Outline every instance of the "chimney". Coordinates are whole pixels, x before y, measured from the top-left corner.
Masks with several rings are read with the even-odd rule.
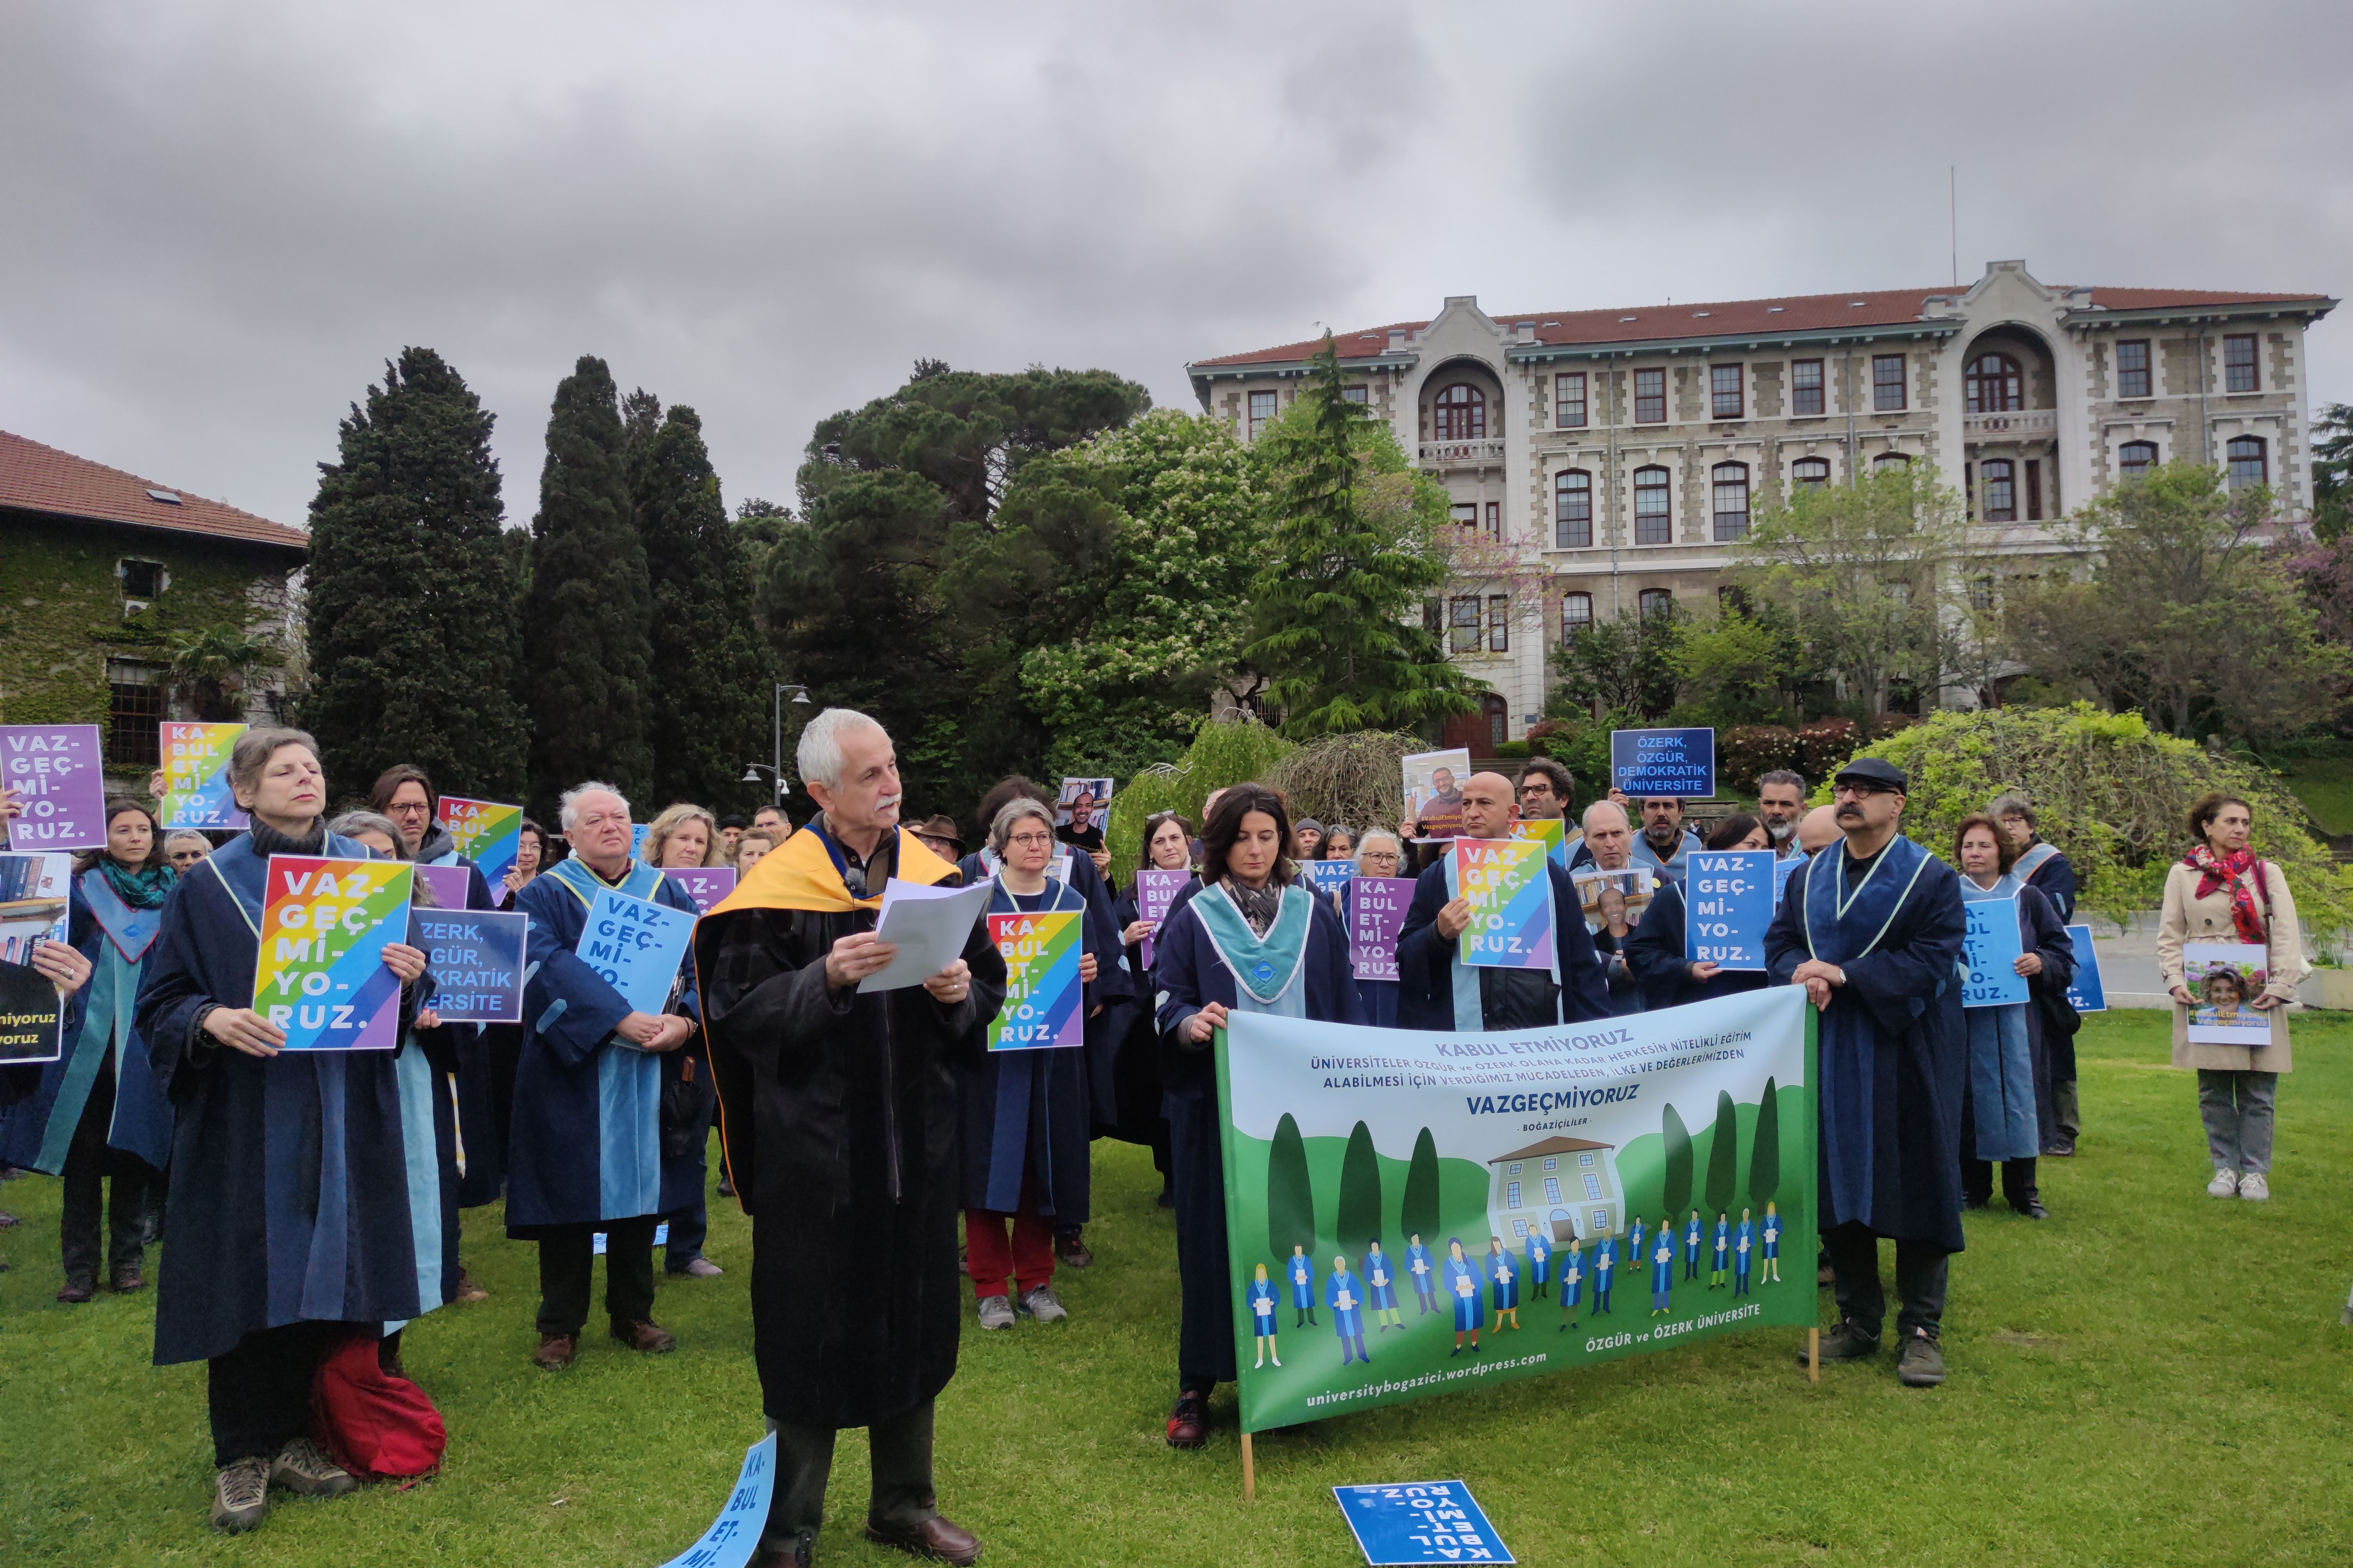
[[[1406,349],[1408,342],[1408,331],[1402,328],[1391,328],[1388,334],[1388,353],[1401,353]]]

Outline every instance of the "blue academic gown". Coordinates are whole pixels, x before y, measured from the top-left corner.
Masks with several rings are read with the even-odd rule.
[[[1671,1231],[1662,1228],[1658,1235],[1658,1239],[1651,1255],[1651,1287],[1654,1309],[1662,1309],[1670,1305],[1670,1292],[1672,1285],[1674,1251]]]
[[[450,1024],[419,1037],[453,1064],[457,1134],[464,1157],[458,1182],[458,1203],[460,1207],[476,1207],[498,1201],[504,1187],[500,1152],[505,1134],[495,1126],[495,1103],[488,1031],[492,1026]],[[426,865],[463,867],[468,872],[466,910],[493,912],[500,907],[477,863],[452,848],[419,862]]]
[[[1456,1332],[1475,1331],[1481,1327],[1481,1304],[1480,1276],[1477,1265],[1467,1257],[1458,1261],[1451,1252],[1442,1264],[1446,1293],[1453,1307],[1454,1329]]]
[[[1438,913],[1454,896],[1449,888],[1450,858],[1422,870],[1401,931],[1398,950],[1400,978],[1397,1026],[1457,1033],[1469,1026],[1454,989],[1465,968],[1459,962],[1459,942],[1442,939],[1435,927]],[[1547,859],[1546,872],[1553,893],[1558,1016],[1569,1022],[1596,1021],[1611,1016],[1602,969],[1567,873]],[[1538,1027],[1557,1018],[1549,1001],[1551,979],[1545,972],[1479,968],[1478,1028]]]
[[[1375,1251],[1369,1254],[1364,1263],[1371,1307],[1377,1310],[1391,1310],[1396,1309],[1395,1280],[1390,1257]]]
[[[454,1291],[456,1258],[446,1258],[440,1279],[420,1283],[407,1171],[436,1152],[406,1147],[396,1065],[428,986],[422,981],[403,997],[403,1047],[391,1051],[286,1052],[264,1060],[215,1044],[196,1027],[209,1005],[251,1006],[268,862],[245,834],[225,844],[178,883],[146,961],[135,1013],[154,1071],[174,1107],[172,1181],[156,1306],[155,1363],[169,1364],[226,1354],[247,1334],[306,1320],[372,1324],[414,1319],[424,1299]],[[357,860],[374,858],[365,845],[329,836],[323,854]],[[379,984],[398,987],[388,969]]]
[[[1311,1268],[1303,1254],[1294,1253],[1286,1262],[1287,1275],[1291,1282],[1293,1310],[1304,1312],[1313,1306]]]
[[[1720,1217],[1715,1228],[1711,1272],[1721,1272],[1728,1268],[1730,1261],[1731,1230],[1727,1221]]]
[[[1050,879],[1065,884],[1085,902],[1088,918],[1084,924],[1089,951],[1098,952],[1099,975],[1086,1004],[1089,1016],[1084,1026],[1084,1076],[1093,1131],[1110,1134],[1117,1120],[1120,1055],[1140,1010],[1148,1010],[1139,980],[1117,938],[1123,930],[1112,891],[1083,848],[1058,841],[1057,859],[1048,867]],[[984,850],[964,858],[956,865],[966,887],[996,875],[996,856]],[[1081,1200],[1079,1219],[1059,1215],[1060,1229],[1082,1222],[1085,1205]]]
[[[1753,1222],[1746,1218],[1736,1226],[1733,1250],[1736,1295],[1746,1293],[1754,1258],[1755,1233]]]
[[[1660,886],[1641,922],[1631,931],[1622,945],[1627,969],[1641,992],[1646,1010],[1656,1010],[1764,988],[1771,982],[1764,971],[1725,972],[1704,983],[1691,979],[1686,953],[1687,909],[1682,882],[1667,882]]]
[[[1769,973],[1779,984],[1811,955],[1843,968],[1847,979],[1818,1017],[1820,1226],[1860,1223],[1878,1236],[1930,1242],[1953,1253],[1962,1249],[1959,1126],[1968,1057],[1957,969],[1966,927],[1956,870],[1900,834],[1883,849],[1866,881],[1856,885],[1842,846],[1816,857],[1790,879],[1766,942]]]
[[[1648,1259],[1645,1246],[1646,1227],[1641,1220],[1638,1218],[1631,1225],[1627,1249],[1627,1263],[1630,1266],[1638,1266]]]
[[[1492,1284],[1492,1307],[1497,1310],[1514,1310],[1519,1304],[1519,1270],[1508,1249],[1493,1248],[1486,1258],[1486,1270]]]
[[[1779,1240],[1782,1226],[1781,1216],[1775,1211],[1765,1215],[1761,1236],[1761,1257],[1768,1260],[1778,1259],[1779,1253]]]
[[[2015,898],[2021,952],[2040,956],[2044,973],[2031,980],[2028,1002],[1962,1010],[1968,1059],[1962,1148],[1966,1158],[1982,1162],[2030,1161],[2040,1156],[2046,1117],[2040,1103],[2050,1092],[2050,1074],[2042,1010],[2035,998],[2035,987],[2055,987],[2063,995],[2075,971],[2074,945],[2060,916],[2044,895],[2012,874],[2002,877],[1990,890],[1981,890],[1965,878],[1957,884],[1964,901]]]
[[[1594,1266],[1595,1272],[1594,1308],[1597,1312],[1610,1311],[1609,1299],[1616,1259],[1616,1245],[1614,1237],[1604,1237],[1596,1248]]]
[[[1256,1336],[1260,1338],[1272,1338],[1277,1331],[1275,1321],[1276,1295],[1271,1281],[1252,1279],[1248,1288],[1247,1300]]]
[[[1406,1268],[1412,1279],[1421,1312],[1425,1314],[1434,1310],[1438,1281],[1432,1257],[1425,1247],[1417,1244],[1408,1247]]]
[[[659,1114],[663,1058],[622,1043],[613,1032],[631,1010],[626,999],[575,952],[601,879],[575,857],[534,878],[518,897],[517,907],[531,917],[524,1007],[525,1033],[518,1065],[512,1114],[507,1224],[510,1237],[534,1240],[554,1228],[650,1216],[664,1210]],[[675,880],[633,860],[615,890],[693,915],[697,907]],[[691,1018],[699,1017],[691,946],[681,963],[670,1010]]]
[[[1695,1213],[1688,1223],[1684,1237],[1685,1279],[1696,1278],[1702,1253],[1703,1238],[1701,1223]]]
[[[1530,1229],[1526,1238],[1526,1259],[1529,1271],[1535,1284],[1540,1288],[1549,1282],[1549,1265],[1550,1253],[1539,1230]]]
[[[1580,1304],[1587,1258],[1580,1248],[1573,1247],[1563,1256],[1561,1300],[1564,1308],[1574,1309]]]
[[[30,1168],[59,1175],[92,1088],[111,1055],[116,1092],[106,1140],[108,1146],[160,1171],[169,1162],[173,1131],[172,1106],[149,1063],[145,1041],[136,1026],[136,1004],[144,960],[160,928],[162,909],[131,911],[92,868],[71,882],[69,942],[93,963],[92,975],[75,1000],[78,1016],[70,1016],[65,1036],[70,1048],[41,1070],[49,1108],[45,1131]],[[131,952],[109,935],[86,890],[86,879],[97,880],[96,893],[132,918],[125,934]]]
[[[1344,1348],[1344,1366],[1351,1356],[1366,1361],[1363,1331],[1363,1311],[1366,1297],[1362,1281],[1344,1269],[1327,1276],[1323,1299],[1334,1315],[1333,1329]],[[1350,1305],[1341,1304],[1344,1295]]]

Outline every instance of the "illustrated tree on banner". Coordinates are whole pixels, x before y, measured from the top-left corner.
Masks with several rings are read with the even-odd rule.
[[[1664,1207],[1670,1217],[1683,1214],[1690,1205],[1694,1175],[1694,1156],[1692,1140],[1685,1124],[1672,1104],[1664,1105],[1662,1129],[1664,1146]]]
[[[1732,1205],[1737,1189],[1737,1112],[1729,1092],[1719,1091],[1715,1123],[1711,1131],[1710,1150],[1704,1200],[1710,1212],[1726,1212]]]
[[[1774,1197],[1778,1188],[1780,1173],[1778,1102],[1775,1080],[1767,1079],[1753,1139],[1748,1194],[1752,1204],[1760,1206]]]
[[[1359,1120],[1351,1131],[1343,1160],[1336,1220],[1337,1235],[1343,1248],[1353,1251],[1381,1237],[1383,1206],[1378,1159],[1368,1125]]]
[[[1269,1243],[1278,1256],[1288,1256],[1293,1247],[1303,1247],[1311,1256],[1316,1249],[1313,1185],[1303,1142],[1295,1120],[1286,1112],[1278,1126],[1268,1157],[1267,1220]]]
[[[1435,1237],[1440,1223],[1440,1188],[1439,1158],[1431,1131],[1426,1126],[1419,1131],[1410,1158],[1400,1206],[1401,1235]]]

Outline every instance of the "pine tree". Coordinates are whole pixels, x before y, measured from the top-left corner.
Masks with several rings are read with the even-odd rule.
[[[1294,1246],[1303,1247],[1311,1257],[1317,1248],[1312,1179],[1301,1133],[1293,1117],[1287,1112],[1281,1118],[1270,1150],[1267,1178],[1268,1235],[1270,1246],[1278,1257],[1289,1258]]]
[[[1727,1092],[1719,1091],[1715,1121],[1712,1129],[1704,1199],[1711,1212],[1722,1213],[1728,1210],[1737,1191],[1737,1109]]]
[[[754,626],[755,568],[738,527],[729,521],[695,411],[674,405],[663,418],[652,395],[639,391],[625,405],[628,438],[626,467],[650,584],[652,613],[649,620],[652,781],[645,815],[678,800],[715,807],[743,803],[746,788],[740,781],[746,761],[768,754],[773,654]],[[750,791],[765,798],[765,785]]]
[[[1377,1153],[1366,1122],[1356,1122],[1344,1152],[1335,1225],[1342,1248],[1356,1249],[1382,1236],[1383,1196]]]
[[[1769,1077],[1765,1084],[1753,1138],[1748,1191],[1751,1203],[1759,1206],[1774,1197],[1778,1186],[1780,1167],[1778,1095],[1775,1081]]]
[[[512,800],[522,786],[525,755],[522,714],[515,699],[516,631],[514,580],[503,531],[500,474],[489,447],[494,417],[433,350],[409,347],[339,426],[339,461],[323,465],[311,515],[306,624],[311,684],[299,715],[318,739],[336,796],[362,790],[387,765],[403,761],[421,764],[451,792]]]
[[[562,791],[591,778],[610,782],[630,795],[643,818],[652,779],[648,735],[650,593],[644,549],[634,528],[623,465],[624,433],[615,384],[604,361],[585,355],[557,388],[551,412],[522,622],[529,663],[523,684],[532,712],[529,802],[546,820]]]
[[[1426,1127],[1419,1131],[1410,1159],[1400,1206],[1400,1234],[1409,1237],[1419,1235],[1428,1239],[1425,1244],[1433,1244],[1441,1222],[1440,1163],[1431,1131]]]
[[[1366,458],[1381,438],[1363,406],[1345,400],[1335,349],[1328,333],[1299,401],[1306,411],[1273,433],[1272,551],[1254,586],[1261,636],[1244,655],[1271,675],[1265,700],[1283,712],[1282,732],[1295,738],[1367,729],[1399,729],[1474,709],[1472,680],[1448,660],[1435,636],[1419,623],[1421,596],[1446,582],[1449,570],[1421,531],[1427,521],[1418,506],[1373,506],[1359,497],[1360,487],[1377,471]],[[1413,495],[1410,474],[1403,476],[1403,494]]]
[[[1685,1124],[1672,1104],[1667,1104],[1662,1114],[1662,1133],[1664,1147],[1664,1206],[1671,1218],[1683,1213],[1689,1205],[1694,1184],[1694,1158],[1693,1142]]]

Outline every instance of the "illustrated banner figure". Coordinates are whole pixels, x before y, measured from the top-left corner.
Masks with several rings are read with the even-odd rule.
[[[1809,1075],[1814,1016],[1800,987],[1779,986],[1608,1021],[1524,1031],[1469,1034],[1373,1029],[1235,1012],[1215,1040],[1242,1428],[1249,1433],[1664,1349],[1742,1328],[1815,1325],[1816,1091]],[[1709,1280],[1686,1272],[1680,1256],[1630,1258],[1629,1230],[1681,1237],[1696,1217],[1708,1238],[1725,1230],[1727,1265]],[[1320,1322],[1301,1327],[1291,1305],[1293,1260],[1304,1261]],[[1257,1312],[1251,1292],[1276,1289],[1282,1310]]]
[[[1451,847],[1457,892],[1471,902],[1472,917],[1458,940],[1461,963],[1472,967],[1533,968],[1550,970],[1555,960],[1554,918],[1545,845],[1533,839],[1482,840],[1457,838]]]
[[[22,814],[11,824],[0,826],[0,847],[22,852],[103,848],[106,843],[103,763],[100,731],[95,725],[0,725],[0,784],[18,796]]]
[[[164,721],[161,726],[161,744],[166,792],[162,804],[163,827],[242,829],[248,826],[248,817],[236,807],[227,776],[227,766],[235,742],[248,727],[240,723]]]
[[[382,962],[385,946],[407,940],[414,868],[404,862],[279,855],[269,859],[254,994],[254,1009],[286,1035],[285,1050],[391,1049],[398,1044],[399,979]]]
[[[455,842],[458,852],[475,862],[488,884],[494,899],[502,898],[501,879],[515,865],[524,812],[517,805],[445,795],[440,800],[440,821]]]
[[[1008,967],[1004,1004],[989,1028],[988,1047],[991,1051],[1083,1046],[1082,986],[1080,972],[1082,912],[1071,911],[990,915],[990,936]]]

